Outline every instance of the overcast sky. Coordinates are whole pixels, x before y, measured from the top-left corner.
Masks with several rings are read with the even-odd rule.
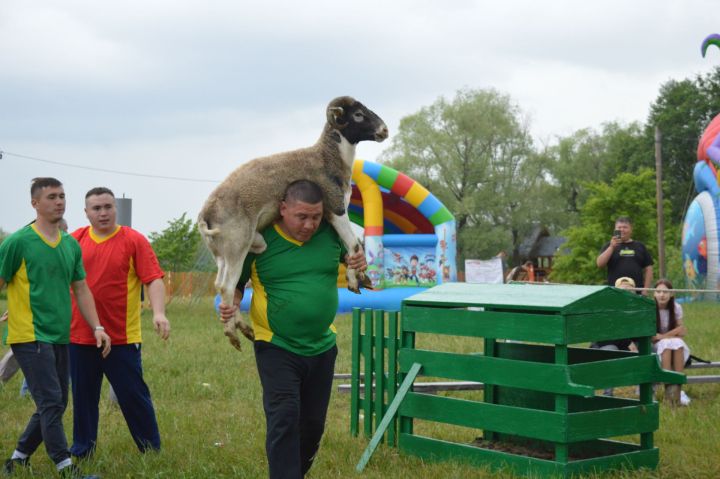
[[[707,72],[720,61],[720,51],[713,46],[703,60],[699,45],[708,34],[720,32],[716,2],[706,1],[425,1],[245,1],[127,0],[120,2],[3,0],[0,4],[0,150],[5,152],[0,163],[0,228],[12,232],[35,217],[28,198],[31,177],[54,176],[63,181],[68,199],[66,217],[72,229],[85,224],[83,194],[93,186],[104,186],[133,199],[133,226],[146,234],[164,229],[169,221],[187,212],[193,219],[216,184],[240,164],[255,157],[313,144],[321,132],[326,103],[338,95],[352,95],[384,118],[393,136],[401,118],[463,88],[494,88],[511,96],[528,116],[535,141],[540,145],[584,127],[597,127],[605,121],[644,121],[662,83]],[[360,143],[356,156],[374,161],[388,143]],[[149,175],[184,178],[192,181],[135,176],[77,168],[56,163]]]

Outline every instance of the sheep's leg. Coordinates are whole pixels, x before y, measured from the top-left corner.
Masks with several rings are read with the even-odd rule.
[[[233,304],[235,291],[242,272],[242,266],[249,250],[255,233],[255,228],[239,227],[235,236],[226,239],[224,243],[223,254],[218,260],[218,264],[224,267],[219,271],[216,281],[216,287],[224,304]],[[235,329],[239,329],[247,339],[254,340],[254,333],[251,326],[244,320],[238,311],[233,319],[224,324],[224,333],[236,349],[241,350],[240,341]]]
[[[267,245],[264,239],[260,233],[256,232],[255,233],[252,243],[250,247],[250,252],[256,254],[260,254],[266,250]]]
[[[348,252],[351,253],[363,252],[360,242],[353,232],[351,227],[349,218],[346,212],[342,215],[330,214],[330,222],[338,234],[345,245]],[[364,272],[348,268],[346,272],[349,290],[358,294],[360,293],[360,284],[368,288],[368,282]]]

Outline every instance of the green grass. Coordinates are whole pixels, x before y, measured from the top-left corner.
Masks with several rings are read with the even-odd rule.
[[[105,478],[193,478],[228,477],[261,478],[267,475],[264,451],[264,417],[262,412],[261,393],[250,343],[246,342],[241,353],[230,347],[212,310],[211,299],[193,304],[172,303],[167,311],[173,327],[171,340],[164,344],[151,330],[148,312],[144,313],[144,375],[153,395],[163,442],[161,453],[140,455],[130,437],[119,409],[110,405],[103,393],[98,450],[94,458],[81,466],[85,471],[100,474]],[[720,384],[686,386],[692,401],[691,407],[674,409],[661,405],[661,425],[655,436],[655,445],[660,448],[661,460],[658,470],[611,474],[602,477],[621,478],[720,478]],[[352,438],[349,433],[349,395],[333,390],[326,431],[318,458],[308,477],[316,479],[356,476],[355,468],[368,442],[364,437]],[[510,473],[496,473],[457,463],[427,463],[418,458],[400,454],[398,450],[380,445],[361,478],[512,478]],[[720,361],[719,304],[702,303],[684,306],[689,330],[688,342],[697,356]],[[21,376],[17,375],[0,392],[0,456],[8,457],[34,407],[31,400],[18,398]],[[337,319],[340,352],[336,372],[350,372],[350,316],[344,315]],[[53,477],[53,466],[42,448],[32,459],[34,475],[19,473],[17,477]],[[441,435],[470,443],[479,433],[474,430],[424,425]],[[472,351],[475,343],[464,340],[450,345],[453,350]],[[68,437],[72,432],[72,407],[64,416]]]

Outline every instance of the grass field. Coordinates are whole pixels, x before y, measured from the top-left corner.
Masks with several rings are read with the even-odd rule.
[[[152,333],[148,313],[144,313],[144,365],[146,380],[152,391],[164,446],[160,453],[140,455],[132,442],[119,409],[111,405],[103,394],[98,450],[94,458],[81,466],[85,471],[99,474],[106,478],[263,478],[267,473],[264,452],[264,420],[261,403],[261,391],[249,342],[240,353],[229,346],[214,315],[209,299],[191,304],[172,303],[167,310],[173,327],[171,339],[165,344]],[[693,401],[690,407],[674,409],[661,405],[661,425],[655,436],[655,445],[660,448],[661,460],[658,470],[606,475],[615,478],[720,478],[720,384],[685,386]],[[326,431],[318,458],[309,475],[313,479],[348,477],[383,478],[512,478],[511,473],[496,473],[457,463],[427,463],[417,458],[399,454],[396,449],[380,446],[363,474],[356,474],[355,467],[368,442],[364,437],[353,438],[349,434],[349,396],[334,389]],[[689,329],[688,342],[697,356],[720,361],[720,303],[699,303],[685,306],[686,323]],[[22,375],[16,375],[0,392],[0,457],[8,457],[34,407],[31,400],[17,397]],[[340,352],[336,372],[350,372],[350,316],[341,314],[337,320]],[[20,473],[17,477],[53,477],[53,467],[44,450],[39,450],[32,458],[33,474]],[[469,443],[478,435],[478,431],[456,428],[443,433]],[[72,407],[65,415],[66,433],[72,434]],[[473,343],[463,343],[459,349],[474,348]]]

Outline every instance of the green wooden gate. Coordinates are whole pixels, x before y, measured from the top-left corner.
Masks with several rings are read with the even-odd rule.
[[[456,459],[496,467],[508,467],[522,474],[569,477],[574,474],[622,468],[657,467],[660,453],[653,443],[653,433],[659,425],[659,408],[652,395],[652,382],[683,384],[686,376],[662,370],[651,348],[651,336],[655,334],[655,302],[622,290],[601,286],[564,286],[533,284],[513,284],[503,285],[446,283],[403,301],[400,335],[394,334],[383,324],[385,313],[365,311],[365,334],[360,334],[361,313],[354,314],[351,429],[357,435],[359,408],[364,404],[365,434],[376,433],[358,467],[360,471],[387,429],[390,445],[395,443],[394,421],[388,414],[397,410],[397,444],[402,451],[432,460]],[[413,392],[410,387],[418,370],[421,375],[461,381],[477,381],[485,384],[482,402]],[[483,345],[483,354],[463,354],[415,348],[417,335],[436,334],[479,338]],[[468,427],[470,440],[482,429],[482,441],[456,443],[413,433],[414,419]],[[615,352],[569,346],[594,341],[637,337],[639,353]],[[603,388],[639,385],[640,399],[599,396],[594,392]],[[366,388],[364,397],[359,395],[361,347],[365,362],[365,376]],[[399,346],[397,361],[385,349]],[[638,435],[638,443],[615,438]],[[410,372],[414,377],[402,383]]]

